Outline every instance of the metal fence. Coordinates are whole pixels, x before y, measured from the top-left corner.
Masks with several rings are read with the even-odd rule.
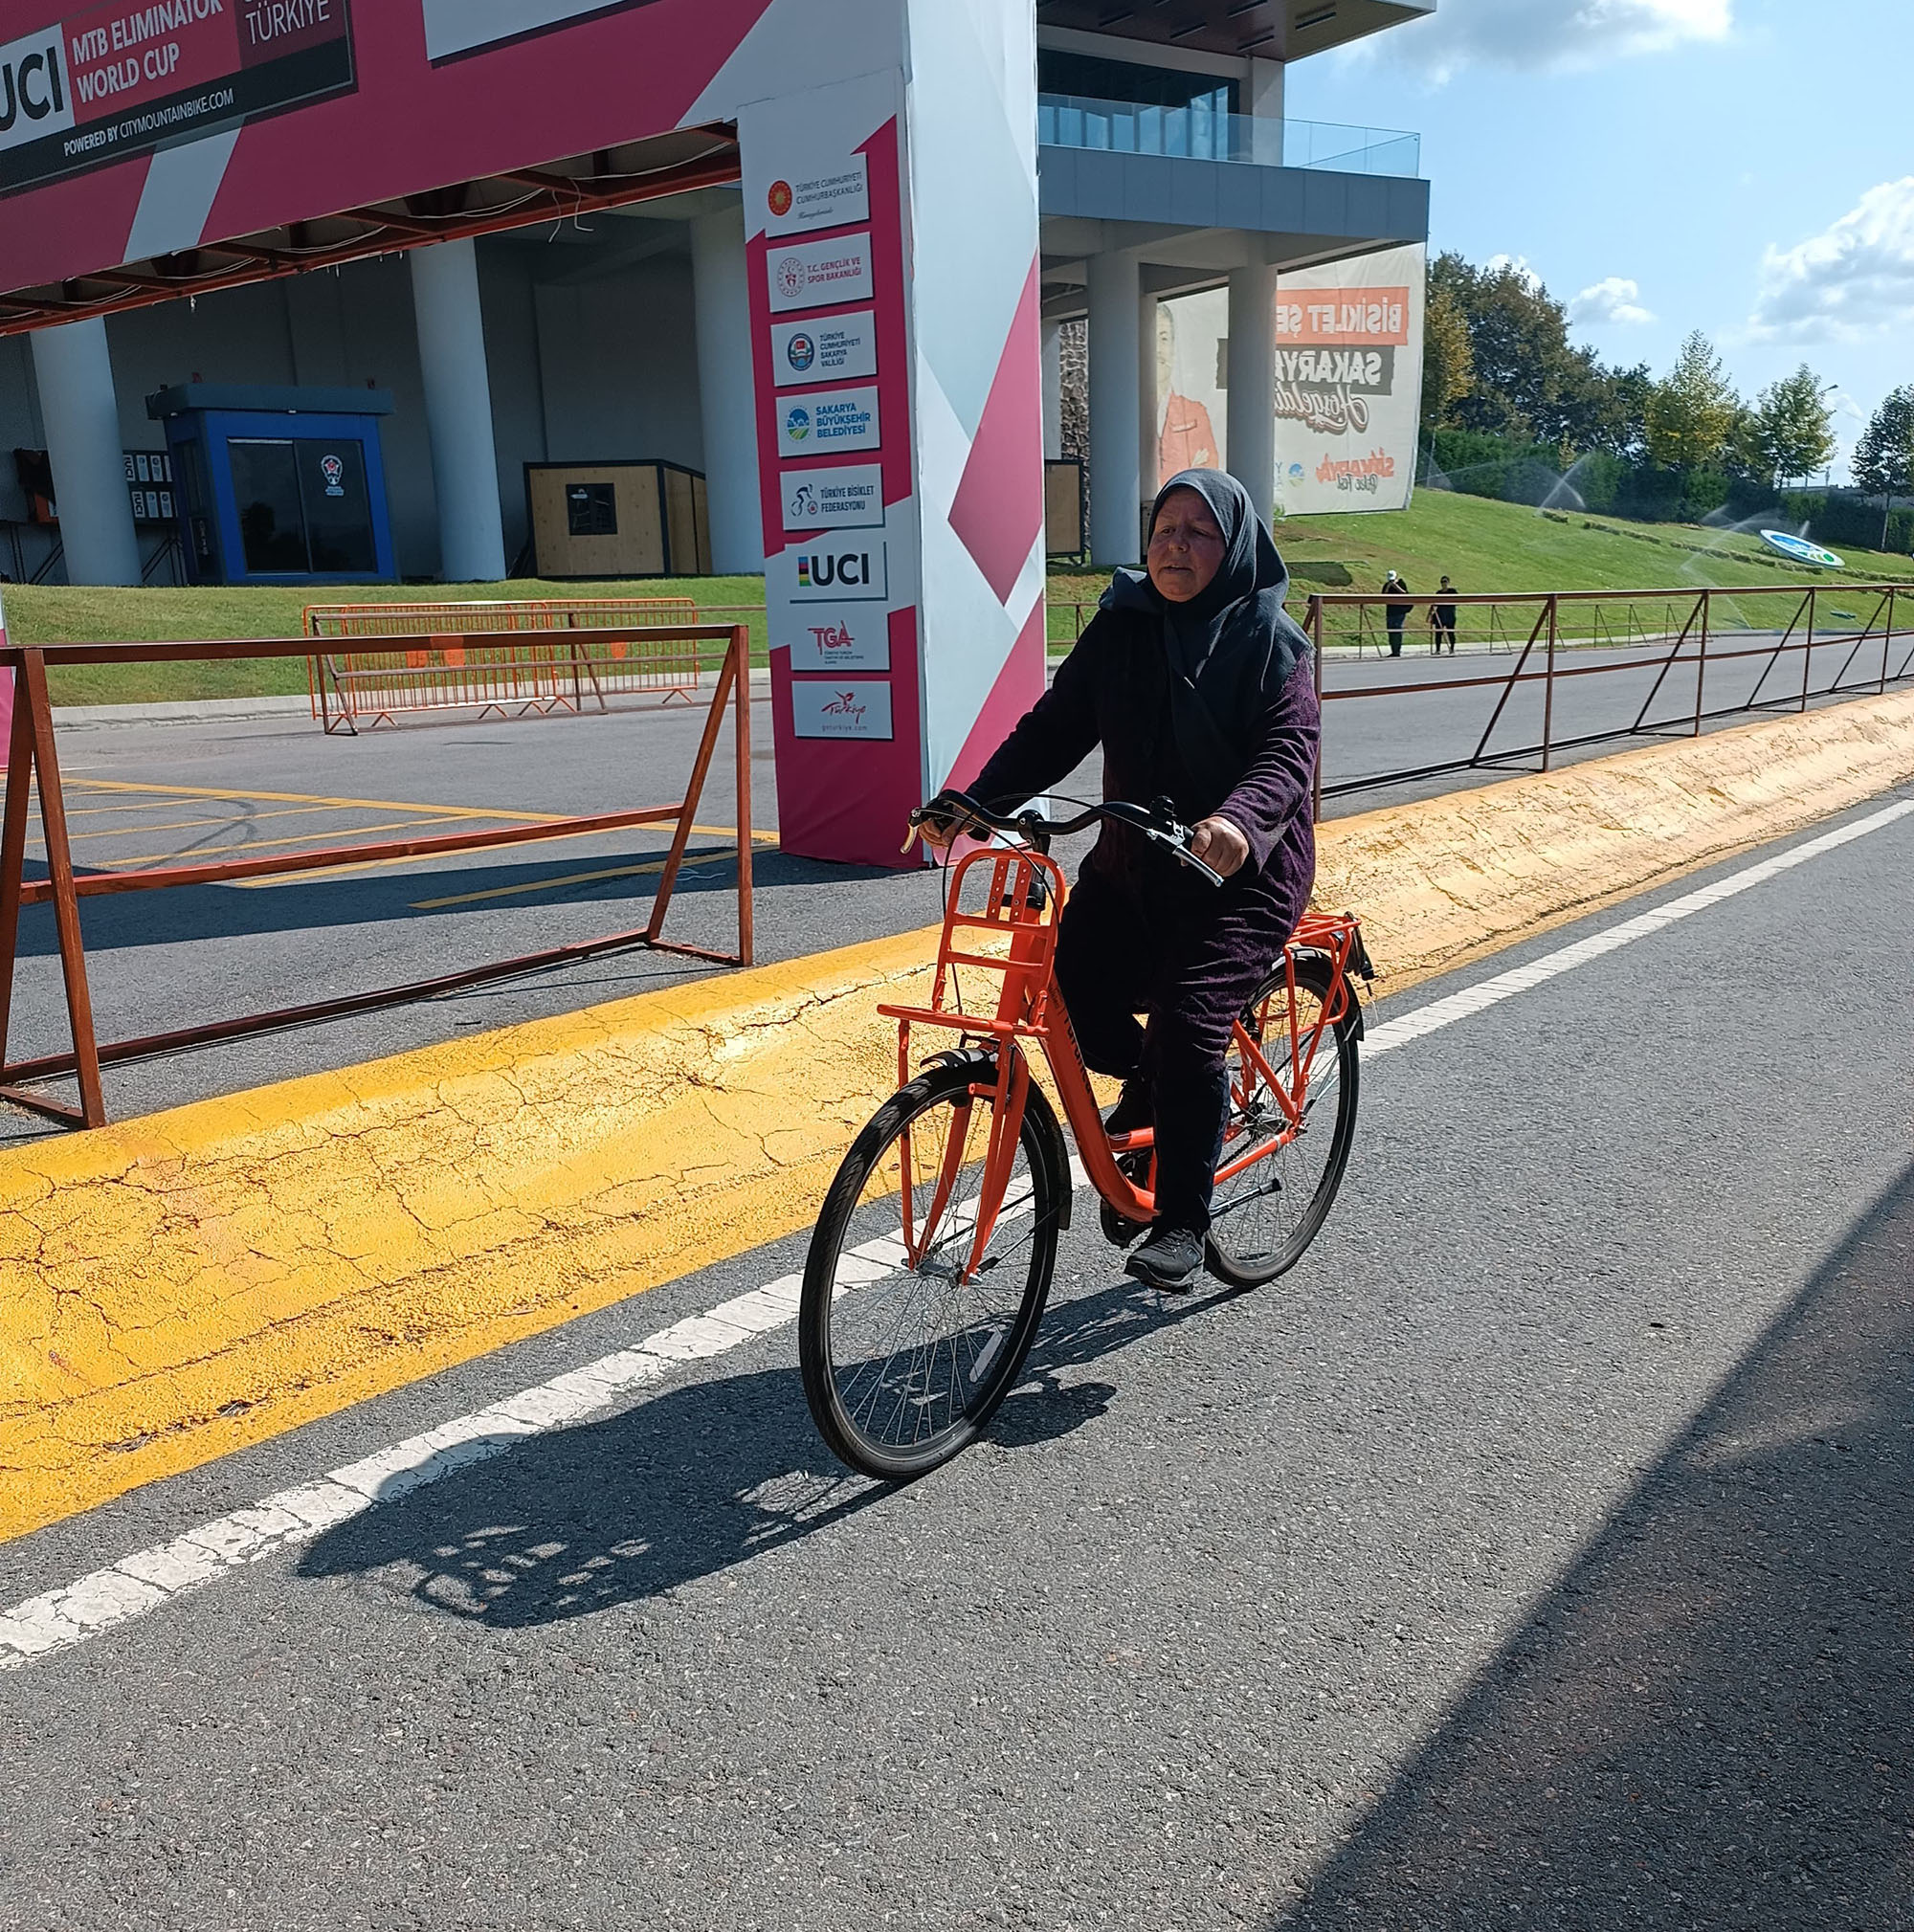
[[[554,818],[473,832],[333,845],[247,857],[195,858],[113,871],[78,871],[73,858],[48,682],[48,667],[298,657],[308,654],[308,639],[77,644],[27,648],[0,641],[0,671],[11,676],[15,695],[0,824],[0,1098],[70,1125],[96,1126],[106,1121],[101,1067],[162,1053],[383,1008],[623,949],[643,945],[722,965],[749,965],[753,952],[749,633],[746,626],[684,626],[675,642],[706,652],[713,673],[705,721],[681,796],[668,804]],[[671,832],[649,918],[642,927],[445,973],[434,978],[234,1018],[203,1019],[162,1033],[108,1042],[97,1039],[79,905],[90,897],[230,882],[498,849],[641,828]],[[729,708],[733,733],[731,785],[737,878],[737,949],[731,953],[664,938],[662,931]],[[9,1056],[12,995],[23,908],[44,902],[54,909],[72,1051],[22,1059]],[[28,878],[24,870],[30,811],[36,807],[46,848],[47,877]],[[78,1083],[78,1106],[48,1096],[42,1083],[66,1077]],[[183,995],[195,1003],[205,989],[193,985]]]
[[[469,710],[503,718],[608,707],[611,698],[636,695],[688,703],[700,688],[698,649],[680,634],[701,617],[695,599],[657,598],[355,604],[307,607],[305,635],[325,640],[391,639],[392,649],[327,651],[309,658],[309,693],[313,715],[327,732],[358,730],[391,722],[401,714]]]
[[[1446,719],[1458,696],[1479,694],[1480,733],[1468,720],[1472,750],[1390,766],[1326,781],[1319,762],[1316,803],[1326,797],[1478,769],[1548,768],[1562,752],[1643,736],[1697,735],[1711,722],[1806,708],[1816,700],[1883,692],[1914,676],[1914,585],[1881,584],[1483,596],[1312,594],[1305,614],[1324,713],[1324,755],[1355,736],[1328,707],[1404,699],[1428,711],[1441,699]],[[1417,682],[1346,682],[1368,640],[1402,638],[1401,660],[1436,655],[1436,645],[1467,638],[1513,653],[1511,668],[1477,675],[1417,673]],[[1325,682],[1325,669],[1341,664],[1339,682]]]

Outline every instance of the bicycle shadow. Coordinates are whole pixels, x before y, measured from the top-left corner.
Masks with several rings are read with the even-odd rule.
[[[500,1629],[521,1629],[560,1622],[660,1595],[835,1524],[886,1499],[890,1489],[838,1470],[814,1432],[795,1365],[676,1387],[603,1420],[526,1439],[501,1455],[385,1502],[319,1538],[304,1554],[297,1574],[313,1578],[379,1573],[424,1604]],[[1172,1304],[1127,1281],[1052,1308],[1021,1382],[1005,1402],[980,1449],[1011,1454],[1060,1438],[1107,1412],[1118,1391],[1106,1381],[1063,1383],[1060,1371],[1100,1361],[1202,1312],[1213,1298]]]

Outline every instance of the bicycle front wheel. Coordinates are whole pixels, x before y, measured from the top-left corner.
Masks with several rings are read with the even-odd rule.
[[[1352,1143],[1358,1101],[1358,1021],[1353,1000],[1340,1021],[1330,1027],[1322,1020],[1330,997],[1332,966],[1322,956],[1304,956],[1297,961],[1294,1037],[1302,1044],[1300,1055],[1292,1051],[1291,1013],[1284,970],[1280,965],[1240,1015],[1228,1057],[1231,1099],[1220,1173],[1244,1161],[1238,1172],[1218,1182],[1213,1206],[1210,1261],[1213,1273],[1238,1289],[1261,1286],[1292,1267],[1320,1231],[1339,1189]],[[1242,1050],[1243,1033],[1257,1043],[1276,1086]],[[1283,1102],[1300,1105],[1301,1126],[1292,1130]]]
[[[974,1440],[1016,1380],[1047,1301],[1069,1177],[1040,1093],[1032,1087],[998,1203],[986,1201],[986,1161],[996,1124],[994,1064],[968,1054],[959,1063],[935,1066],[894,1095],[857,1136],[827,1194],[807,1259],[798,1324],[806,1397],[823,1439],[847,1465],[878,1479],[905,1480],[938,1467]],[[977,1253],[978,1218],[993,1209],[981,1256]]]

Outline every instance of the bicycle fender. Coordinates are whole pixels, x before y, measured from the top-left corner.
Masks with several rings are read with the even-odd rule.
[[[1067,1231],[1071,1225],[1074,1191],[1067,1139],[1046,1093],[1034,1078],[1028,1084],[1024,1114],[1036,1124],[1056,1183],[1059,1205],[1058,1229]],[[996,1055],[992,1050],[974,1047],[944,1051],[929,1056],[923,1065],[971,1067],[980,1078],[994,1082],[997,1077]]]
[[[1360,1043],[1366,1036],[1365,1010],[1352,982],[1346,973],[1344,982],[1348,994],[1348,1012],[1339,1024],[1339,1029],[1352,1027],[1355,1039]],[[1313,949],[1297,953],[1299,966],[1303,961],[1320,962],[1326,969],[1333,970],[1333,961],[1327,953]]]

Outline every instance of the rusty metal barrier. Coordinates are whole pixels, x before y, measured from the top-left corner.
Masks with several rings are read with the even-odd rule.
[[[690,703],[698,692],[699,659],[677,633],[701,619],[695,599],[671,597],[357,604],[306,607],[305,635],[323,640],[390,639],[384,650],[346,650],[314,655],[307,663],[312,712],[328,733],[370,728],[404,713],[464,710],[503,718],[608,707],[608,696],[641,695]]]
[[[1914,676],[1914,584],[1840,585],[1664,590],[1397,596],[1330,592],[1310,595],[1307,613],[1319,694],[1325,708],[1333,703],[1482,690],[1497,695],[1475,749],[1466,757],[1389,769],[1325,785],[1320,751],[1313,788],[1318,818],[1324,798],[1481,768],[1520,768],[1535,758],[1546,773],[1559,752],[1637,736],[1700,735],[1704,722],[1783,709],[1805,711],[1814,699],[1882,691]],[[1338,690],[1324,687],[1325,655],[1372,634],[1374,619],[1391,606],[1455,611],[1458,634],[1472,622],[1480,634],[1507,636],[1516,660],[1508,672]],[[1653,681],[1632,722],[1613,728],[1566,735],[1556,729],[1556,691],[1570,680],[1653,671]],[[1543,713],[1539,742],[1491,751],[1491,743],[1518,689],[1541,685]],[[1741,702],[1708,706],[1706,687],[1710,671],[1762,659],[1754,686]],[[1666,688],[1685,693],[1691,669],[1694,696],[1656,723],[1649,717]],[[1814,654],[1844,650],[1837,671],[1818,684],[1814,676]],[[1764,697],[1775,669],[1799,655],[1800,678],[1787,675]],[[1563,663],[1564,651],[1600,650],[1599,660]],[[1822,615],[1839,618],[1847,628],[1823,628]]]
[[[48,666],[303,657],[311,649],[306,639],[76,645],[26,648],[0,640],[0,665],[12,673],[15,695],[0,827],[0,1098],[69,1125],[98,1126],[106,1121],[100,1068],[152,1055],[388,1007],[637,945],[727,966],[750,965],[753,953],[749,633],[746,626],[680,626],[674,636],[686,645],[723,646],[708,711],[684,796],[676,804],[373,844],[337,845],[251,858],[167,864],[137,871],[75,874],[47,681]],[[652,825],[674,828],[649,920],[643,927],[394,987],[105,1044],[97,1039],[79,918],[79,900],[96,896],[213,883],[400,859],[456,854]],[[728,705],[734,716],[738,948],[727,954],[660,937]],[[50,902],[54,908],[73,1051],[24,1061],[8,1057],[21,913],[26,906]],[[50,876],[31,881],[23,877],[30,806],[36,795]],[[78,1108],[35,1090],[35,1082],[71,1076],[78,1082]]]

